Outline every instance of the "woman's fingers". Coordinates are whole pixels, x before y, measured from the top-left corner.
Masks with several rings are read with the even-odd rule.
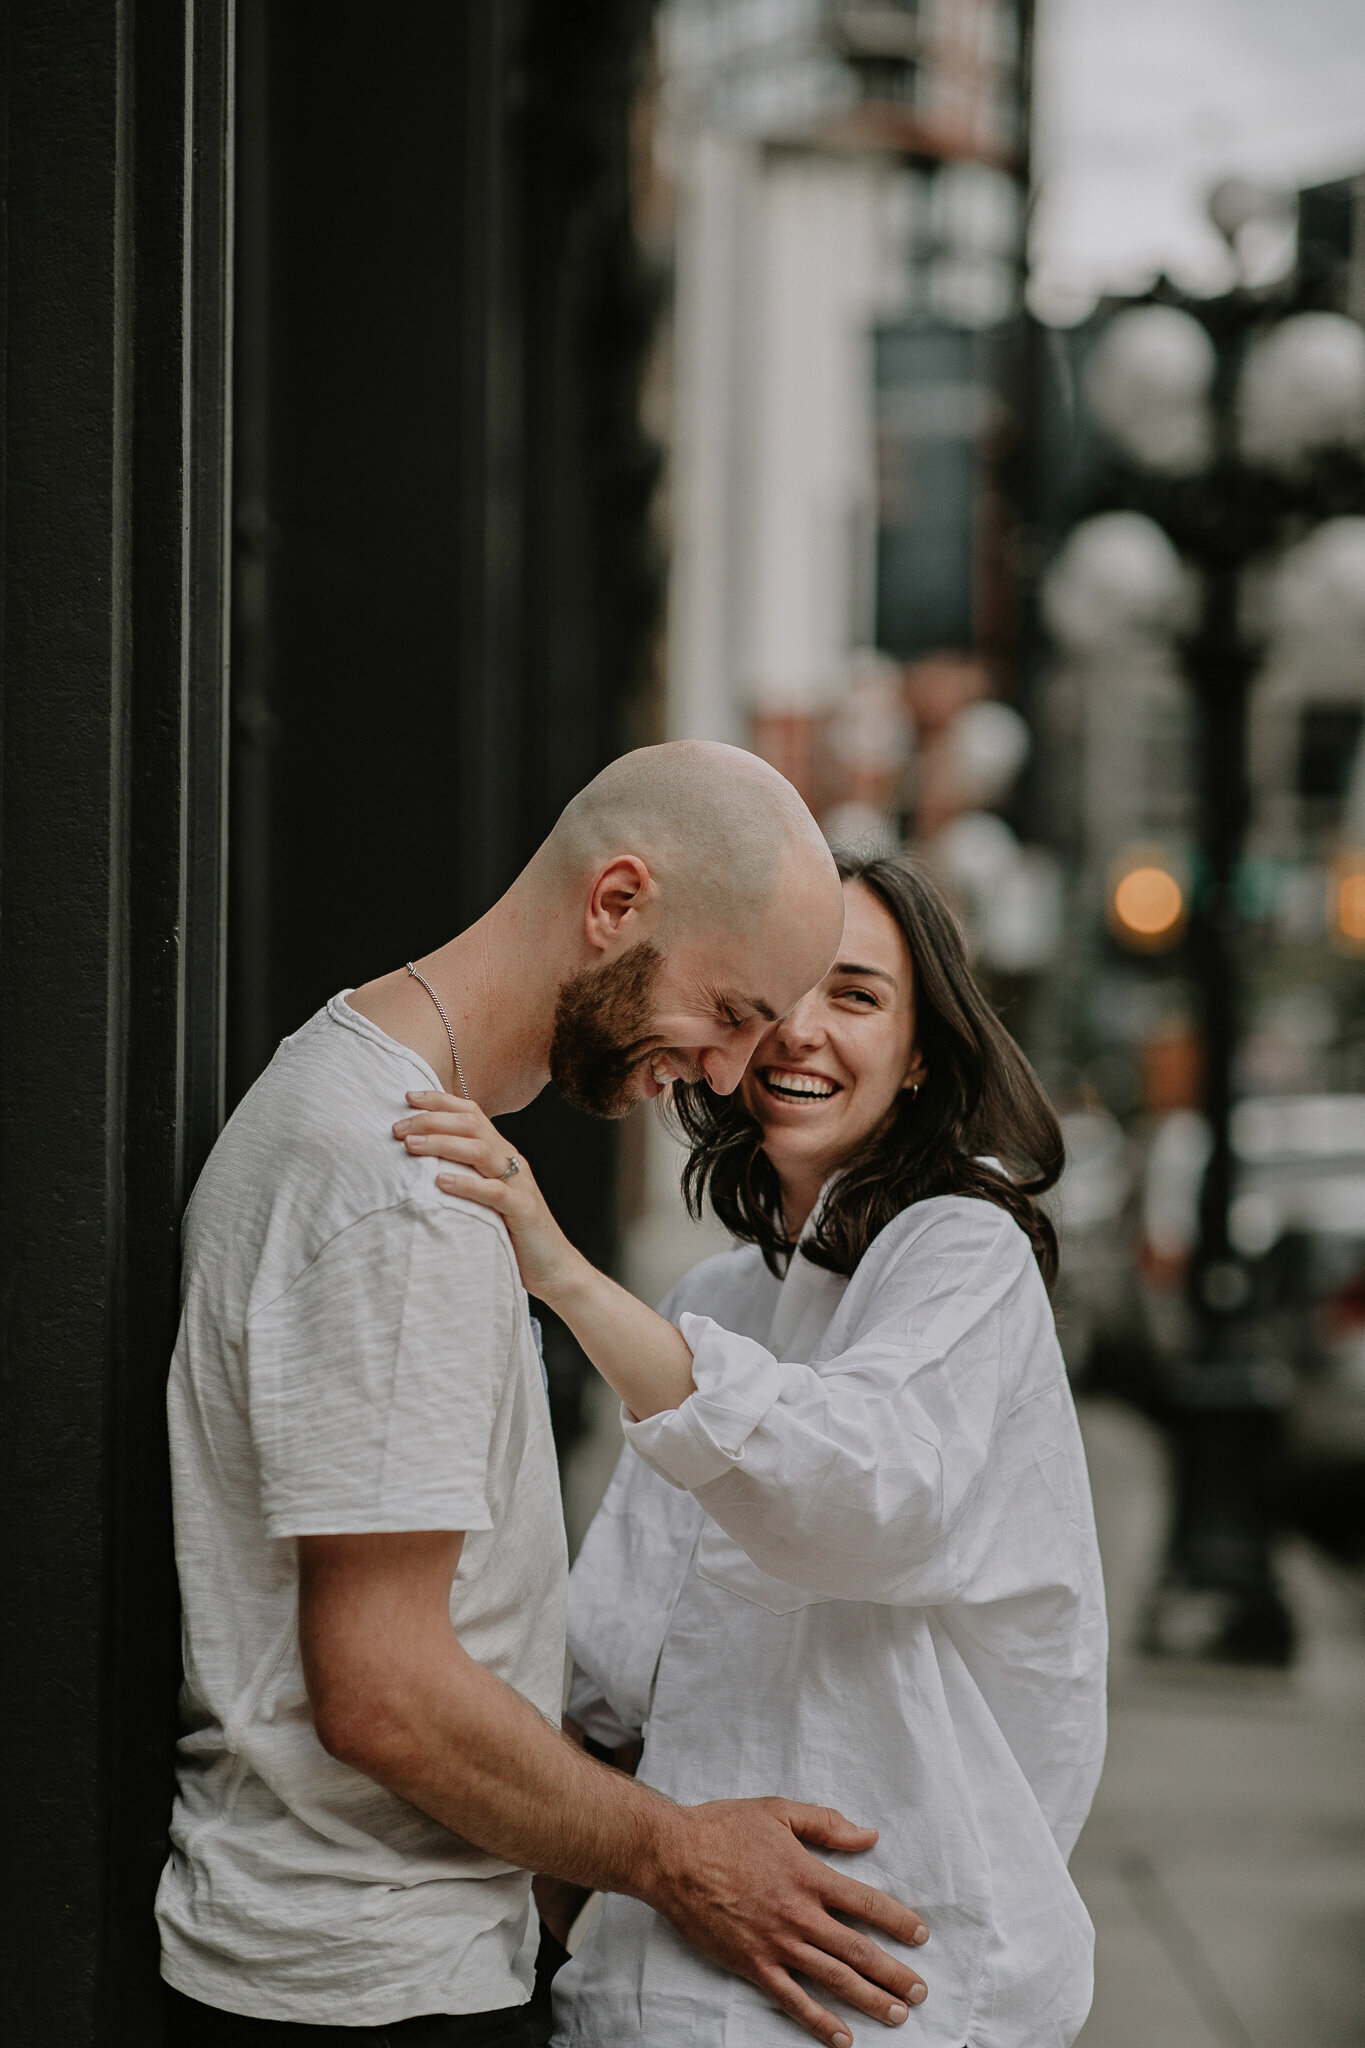
[[[472,1105],[457,1105],[452,1108],[440,1110],[430,1109],[416,1112],[398,1120],[393,1127],[396,1135],[403,1135],[415,1131],[448,1131],[468,1134],[473,1132],[488,1136],[493,1134],[494,1128],[482,1112]]]
[[[454,1164],[471,1167],[484,1176],[501,1179],[514,1150],[476,1105],[436,1091],[411,1091],[406,1099],[418,1107],[412,1115],[395,1121],[392,1132],[412,1155],[447,1159]]]
[[[467,1098],[439,1090],[411,1090],[405,1092],[405,1100],[416,1107],[424,1109],[454,1111],[477,1110],[477,1106]]]
[[[409,1091],[405,1097],[414,1113],[400,1121],[406,1129],[418,1127],[476,1129],[486,1136],[496,1136],[495,1127],[477,1103],[436,1091]]]
[[[477,1105],[438,1091],[411,1091],[408,1096],[414,1114],[396,1121],[392,1131],[412,1156],[448,1162],[452,1171],[437,1173],[435,1185],[444,1193],[491,1208],[508,1227],[522,1279],[529,1291],[548,1301],[567,1270],[581,1264],[581,1256],[573,1250],[554,1219],[528,1165]]]
[[[504,1171],[512,1150],[505,1143],[499,1144],[481,1138],[442,1133],[428,1135],[409,1133],[404,1140],[405,1148],[415,1156],[439,1157],[458,1164],[473,1166],[481,1173],[499,1178]]]
[[[445,1193],[486,1206],[503,1214],[507,1200],[507,1185],[498,1179],[490,1179],[473,1170],[439,1174],[435,1184]]]

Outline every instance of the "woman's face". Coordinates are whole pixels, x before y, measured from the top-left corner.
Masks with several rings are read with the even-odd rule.
[[[848,1160],[887,1119],[901,1090],[919,1083],[925,1069],[916,1045],[916,1012],[911,957],[899,926],[872,891],[855,880],[845,884],[846,920],[838,957],[827,977],[761,1038],[741,1084],[742,1100],[762,1126],[764,1149],[780,1176],[820,1181]]]

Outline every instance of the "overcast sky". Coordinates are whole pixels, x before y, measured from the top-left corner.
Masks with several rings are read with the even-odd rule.
[[[1365,168],[1365,0],[1039,0],[1036,90],[1036,165],[1039,189],[1032,251],[1041,312],[1083,312],[1085,299],[1104,290],[1140,290],[1161,267],[1190,289],[1214,292],[1229,283],[1226,250],[1204,215],[1204,196],[1219,179],[1235,173],[1292,188]]]

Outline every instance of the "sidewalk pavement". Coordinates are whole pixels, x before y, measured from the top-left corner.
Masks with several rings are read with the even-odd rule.
[[[1303,1638],[1297,1666],[1288,1676],[1166,1670],[1146,1665],[1131,1652],[1138,1608],[1160,1557],[1166,1484],[1159,1436],[1119,1404],[1094,1402],[1081,1407],[1109,1593],[1113,1645],[1109,1758],[1092,1814],[1071,1865],[1096,1925],[1096,1993],[1078,2048],[1358,2048],[1365,2043],[1365,1609],[1359,1584],[1303,1547],[1287,1547],[1281,1568]]]

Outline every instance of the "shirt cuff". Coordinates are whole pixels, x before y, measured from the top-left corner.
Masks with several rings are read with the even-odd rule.
[[[693,1377],[696,1389],[677,1409],[663,1411],[640,1422],[623,1409],[623,1432],[634,1451],[661,1476],[682,1490],[693,1491],[743,1463],[746,1441],[779,1399],[784,1379],[783,1368],[768,1351],[754,1341],[726,1331],[706,1316],[683,1314],[678,1325],[693,1354]]]

